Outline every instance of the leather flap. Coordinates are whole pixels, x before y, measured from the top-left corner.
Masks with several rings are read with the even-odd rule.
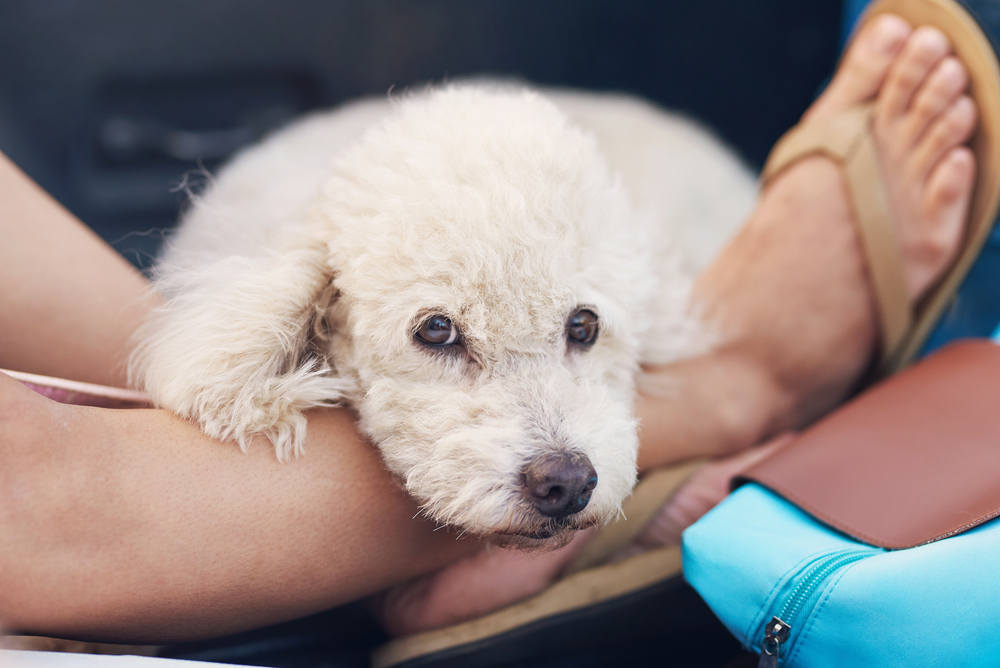
[[[1000,345],[983,340],[955,343],[863,394],[790,441],[788,445],[744,472],[733,484],[751,481],[764,485],[827,524],[865,543],[892,549],[912,547],[962,532],[1000,515]]]

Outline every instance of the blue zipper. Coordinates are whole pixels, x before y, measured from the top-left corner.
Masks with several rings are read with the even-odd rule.
[[[758,668],[773,668],[777,666],[782,654],[788,656],[797,638],[791,635],[792,630],[798,628],[804,623],[815,604],[816,593],[836,572],[860,560],[883,551],[877,548],[863,548],[865,549],[842,550],[814,560],[790,581],[797,580],[779,606],[777,601],[772,608],[775,612],[771,618],[760,627],[755,637],[762,639]]]

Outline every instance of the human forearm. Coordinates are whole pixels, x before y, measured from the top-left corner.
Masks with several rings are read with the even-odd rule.
[[[302,615],[363,596],[435,568],[473,550],[475,546],[414,518],[417,509],[385,472],[375,450],[359,439],[349,412],[332,410],[311,415],[307,457],[281,465],[263,444],[246,454],[231,446],[209,440],[194,427],[160,411],[111,411],[61,406],[35,396],[8,379],[0,378],[0,461],[0,587],[0,621],[12,628],[48,634],[131,641],[161,642],[211,636]]]
[[[4,313],[0,334],[0,367],[117,386],[125,386],[125,364],[130,336],[148,308],[150,297],[145,279],[112,249],[39,188],[12,163],[0,153],[0,231],[5,239],[0,245],[0,313]]]

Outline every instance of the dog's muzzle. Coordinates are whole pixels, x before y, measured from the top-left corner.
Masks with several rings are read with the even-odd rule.
[[[522,489],[525,499],[542,515],[550,518],[561,519],[582,511],[588,504],[598,481],[597,474],[590,461],[585,455],[578,453],[566,452],[547,454],[530,461],[522,471]]]

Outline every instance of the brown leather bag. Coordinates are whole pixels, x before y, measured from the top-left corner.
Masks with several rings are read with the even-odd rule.
[[[906,371],[868,391],[794,439],[787,446],[745,472],[735,483],[754,481],[768,487],[823,522],[865,543],[893,549],[915,546],[957,534],[1000,515],[1000,345],[983,339],[953,344]]]

